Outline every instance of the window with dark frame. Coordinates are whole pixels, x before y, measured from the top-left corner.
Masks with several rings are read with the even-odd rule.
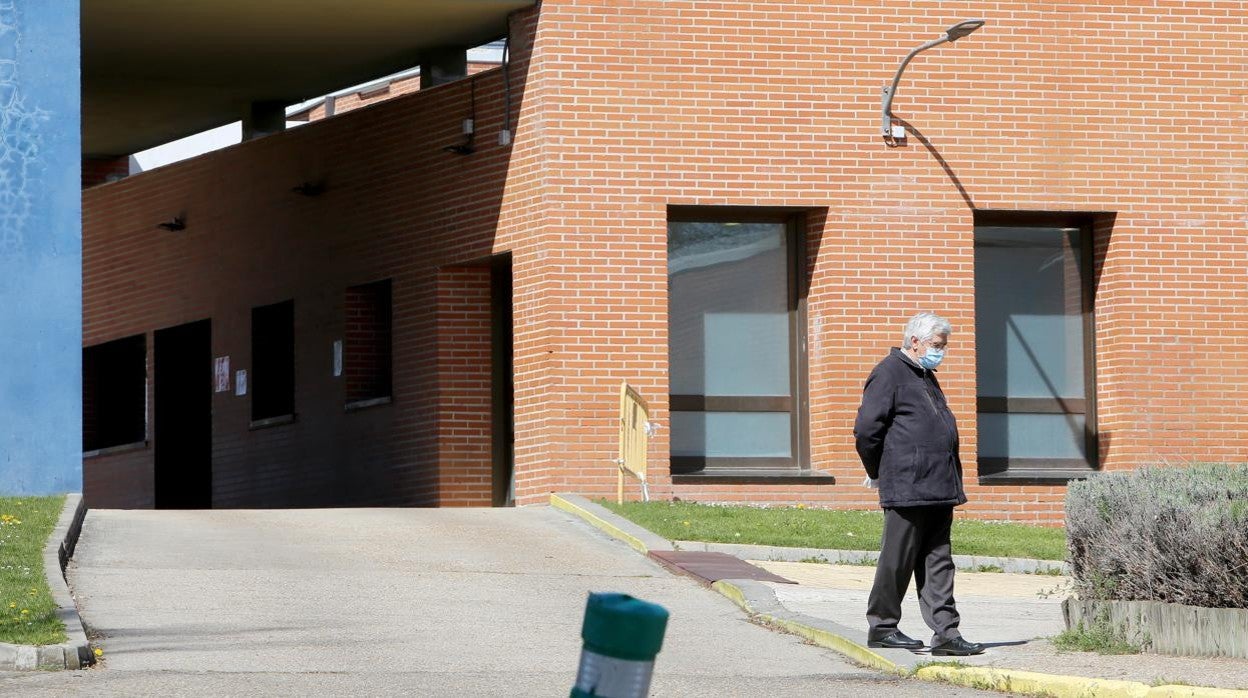
[[[147,375],[146,358],[146,335],[136,335],[83,348],[83,451],[88,452],[113,447],[144,442],[146,438]]]
[[[670,422],[671,423],[671,474],[748,474],[761,477],[793,474],[808,467],[804,406],[805,376],[803,295],[804,239],[800,217],[783,213],[674,209],[669,212],[668,239]]]
[[[293,415],[295,410],[294,398],[295,382],[294,357],[294,300],[253,308],[251,318],[252,365],[250,378],[251,404],[251,420],[257,421]]]
[[[1085,476],[1097,467],[1092,279],[1092,221],[1083,219],[1000,215],[992,217],[977,216],[974,234],[977,379],[978,461],[980,480],[1065,480]]]
[[[378,400],[392,396],[392,302],[391,281],[387,280],[351,287],[346,290],[345,307],[345,336],[343,358],[346,398],[348,404]]]

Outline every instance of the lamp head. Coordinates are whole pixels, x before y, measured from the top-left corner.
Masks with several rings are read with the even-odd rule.
[[[948,41],[953,42],[972,33],[985,25],[985,20],[981,19],[972,19],[959,22],[946,30],[946,34]]]

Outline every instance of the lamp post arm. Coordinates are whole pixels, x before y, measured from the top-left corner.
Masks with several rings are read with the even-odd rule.
[[[886,85],[883,90],[882,101],[882,131],[884,136],[890,136],[892,115],[891,106],[895,93],[903,72],[911,60],[919,53],[951,40],[948,36],[942,36],[919,46],[911,51],[902,61],[895,74],[890,85]]]

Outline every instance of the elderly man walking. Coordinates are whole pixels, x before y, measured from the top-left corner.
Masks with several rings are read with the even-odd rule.
[[[925,644],[900,632],[901,603],[913,574],[924,620],[932,630],[931,653],[938,656],[965,656],[983,653],[983,646],[963,639],[958,628],[960,620],[953,595],[955,567],[951,557],[950,532],[954,507],[965,502],[956,422],[934,373],[942,361],[952,328],[946,319],[931,313],[919,313],[906,324],[901,348],[895,348],[875,367],[866,381],[854,428],[856,448],[872,486],[878,488],[880,503],[885,513],[881,552],[867,609],[869,646],[918,650]]]

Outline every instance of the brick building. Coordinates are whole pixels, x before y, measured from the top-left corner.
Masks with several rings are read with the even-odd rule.
[[[85,496],[93,507],[538,504],[553,490],[605,496],[614,490],[616,390],[626,380],[650,401],[659,430],[651,442],[651,494],[688,500],[872,508],[850,433],[863,379],[918,309],[942,312],[956,328],[940,379],[959,419],[971,516],[1045,522],[1060,520],[1065,482],[1097,471],[1248,457],[1248,363],[1231,335],[1248,303],[1248,153],[1241,122],[1248,99],[1248,35],[1239,3],[892,2],[741,2],[548,0],[512,18],[508,65],[83,192]],[[908,136],[892,146],[881,138],[880,92],[908,51],[959,19],[979,15],[988,23],[973,36],[919,55],[903,76],[892,111]]]

